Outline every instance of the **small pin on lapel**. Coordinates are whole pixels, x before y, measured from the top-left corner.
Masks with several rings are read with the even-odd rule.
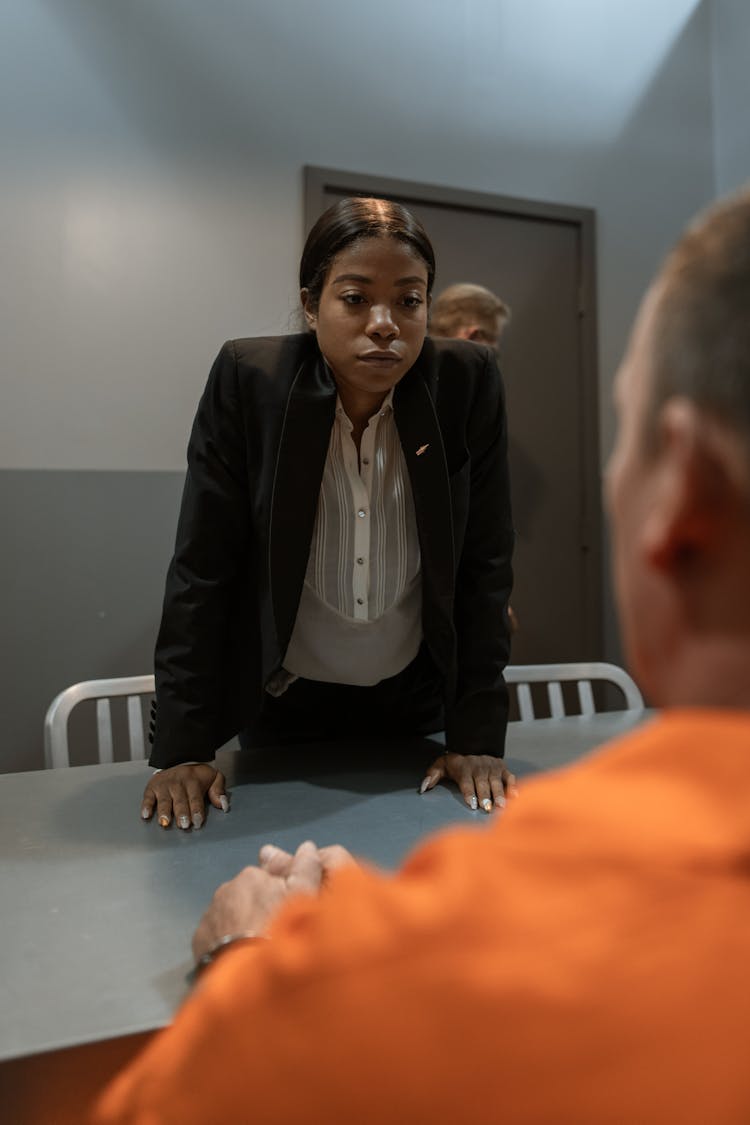
[[[421,446],[416,450],[416,456],[421,456],[429,447],[429,443]]]

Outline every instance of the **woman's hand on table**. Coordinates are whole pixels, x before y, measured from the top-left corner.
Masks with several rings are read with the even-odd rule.
[[[205,820],[205,802],[207,798],[214,807],[225,812],[230,811],[224,775],[209,763],[196,763],[175,766],[157,772],[150,779],[144,791],[141,807],[141,819],[150,819],[156,811],[159,825],[164,828],[169,827],[173,819],[180,829],[201,828]]]
[[[318,893],[331,872],[347,863],[355,862],[350,854],[339,845],[318,849],[314,843],[308,841],[301,844],[293,855],[270,844],[260,849],[259,866],[247,867],[231,880],[218,888],[193,937],[192,947],[196,963],[209,950],[213,949],[229,936],[248,937],[262,937],[271,918],[290,895]]]
[[[420,788],[420,793],[426,792],[445,779],[455,781],[468,807],[473,810],[482,809],[488,813],[494,808],[504,808],[507,798],[515,797],[518,793],[515,776],[506,768],[503,758],[487,755],[462,755],[452,751],[440,755],[428,768]]]

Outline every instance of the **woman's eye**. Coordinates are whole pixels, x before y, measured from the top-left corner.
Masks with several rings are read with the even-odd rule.
[[[423,304],[423,300],[421,296],[417,294],[408,294],[403,297],[403,304],[409,309],[417,308]]]
[[[342,295],[342,300],[349,305],[358,305],[364,303],[364,298],[361,294],[355,293],[346,293]]]

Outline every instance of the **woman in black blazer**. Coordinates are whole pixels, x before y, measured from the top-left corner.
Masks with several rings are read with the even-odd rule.
[[[228,809],[223,776],[211,763],[217,749],[237,733],[251,746],[355,734],[424,734],[446,729],[446,749],[427,770],[421,792],[445,777],[455,780],[472,808],[501,806],[513,780],[502,762],[508,699],[502,673],[508,657],[512,543],[503,388],[493,352],[472,342],[426,339],[427,313],[435,269],[433,249],[421,224],[400,205],[379,199],[344,199],[329,209],[310,231],[300,265],[301,302],[309,331],[298,335],[230,341],[221,349],[200,402],[189,445],[187,476],[155,657],[157,692],[150,763],[157,768],[144,793],[141,816],[185,828],[203,824],[206,797],[218,808]]]

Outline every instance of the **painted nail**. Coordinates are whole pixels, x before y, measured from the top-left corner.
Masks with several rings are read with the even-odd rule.
[[[220,799],[220,805],[223,812],[229,812],[229,801],[226,795],[221,794]]]
[[[164,814],[159,815],[159,824],[164,828],[168,827],[170,823],[170,818]]]
[[[202,814],[198,812],[194,812],[192,815],[192,823],[193,827],[198,828],[202,827],[203,823],[203,818]]]
[[[502,809],[506,807],[506,798],[501,795],[495,798],[495,804],[497,808]]]
[[[478,808],[478,801],[476,796],[472,796],[470,800],[470,806],[472,810],[476,811]]]
[[[425,777],[421,783],[419,790],[420,795],[424,794],[427,790],[429,783],[429,778]]]
[[[144,806],[141,810],[141,818],[145,820],[149,819],[150,815],[150,812],[148,808]]]
[[[190,820],[188,816],[183,814],[179,818],[179,827],[182,829],[188,829],[190,826]]]
[[[485,798],[482,802],[482,807],[485,812],[489,813],[492,809],[493,805],[491,800],[489,798]]]

